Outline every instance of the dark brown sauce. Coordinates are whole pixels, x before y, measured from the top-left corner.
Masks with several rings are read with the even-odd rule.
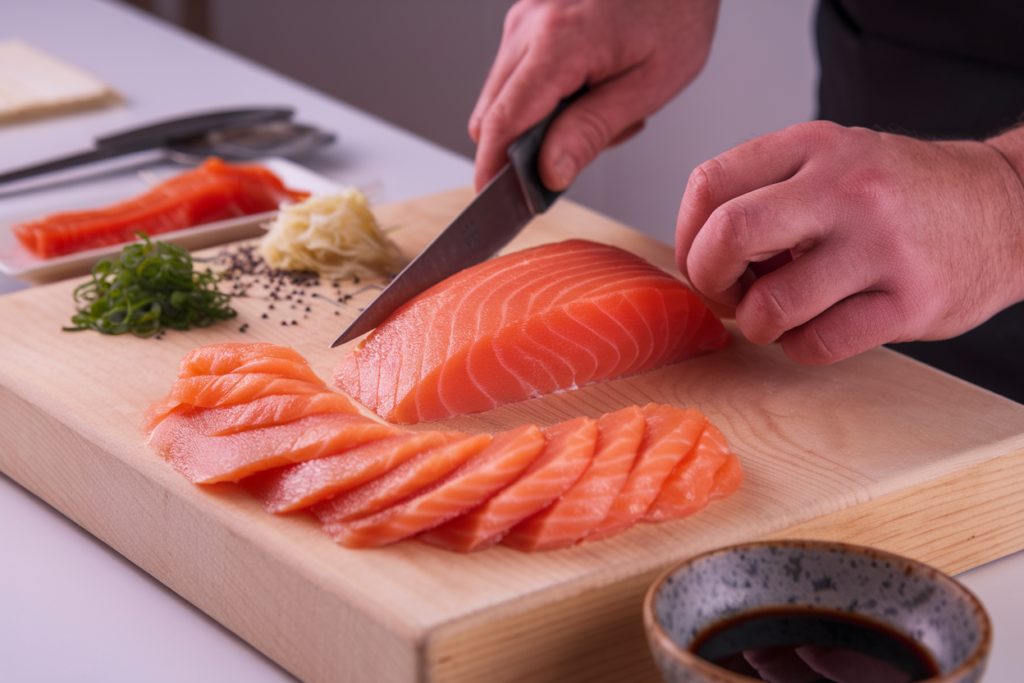
[[[895,668],[893,681],[923,681],[940,673],[932,654],[916,641],[882,623],[854,614],[822,609],[788,607],[750,611],[719,622],[701,632],[690,646],[690,650],[699,656],[730,671],[763,680],[750,662],[774,658],[788,660],[798,656],[793,648],[811,645],[830,649],[826,654],[830,675],[819,674],[821,683],[830,683],[836,680],[828,675],[844,680],[869,680],[863,676],[864,667]]]

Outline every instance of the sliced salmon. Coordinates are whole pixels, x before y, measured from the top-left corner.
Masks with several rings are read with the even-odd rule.
[[[379,547],[399,541],[439,525],[478,506],[517,479],[539,457],[545,446],[545,439],[542,431],[534,425],[528,425],[495,436],[491,444],[453,472],[419,494],[369,516],[347,522],[324,522],[323,529],[337,542],[351,548]]]
[[[416,494],[430,486],[463,464],[471,457],[479,453],[491,443],[492,437],[486,433],[460,438],[425,451],[381,476],[358,487],[316,505],[313,512],[324,523],[346,522],[367,516]]]
[[[255,474],[242,482],[243,487],[263,504],[269,512],[286,513],[309,507],[323,500],[373,481],[424,452],[455,441],[463,440],[467,435],[459,433],[431,431],[399,433],[316,459]]]
[[[357,414],[350,400],[346,396],[333,392],[324,391],[314,394],[293,394],[266,396],[242,404],[211,408],[194,408],[181,412],[175,430],[185,428],[195,433],[207,436],[222,436],[242,431],[284,424],[312,415],[332,413]],[[150,439],[150,446],[162,451],[160,443],[154,436],[162,437],[172,430],[163,430],[153,434]]]
[[[251,373],[272,374],[297,379],[323,386],[327,385],[310,368],[306,359],[292,348],[263,342],[254,343],[224,343],[198,347],[185,355],[179,364],[178,378],[184,378],[205,375],[225,375],[231,373]]]
[[[692,515],[702,509],[711,501],[729,495],[738,488],[742,480],[742,471],[735,456],[730,450],[723,435],[714,425],[708,423],[693,449],[671,472],[654,502],[643,517],[647,521],[667,521]]]
[[[613,502],[604,520],[581,540],[588,541],[602,540],[625,530],[643,517],[660,492],[664,483],[676,465],[693,449],[707,422],[706,417],[696,409],[683,410],[670,405],[649,404],[642,409],[647,423],[645,433],[633,466],[622,489]]]
[[[685,284],[632,253],[579,239],[514,252],[462,271],[409,301],[341,360],[334,373],[334,383],[389,422],[414,423],[487,410],[506,403],[664,366],[724,346],[730,337],[721,323]]]
[[[516,524],[502,540],[502,544],[527,552],[569,547],[582,538],[604,520],[613,502],[621,490],[631,469],[645,431],[646,421],[644,414],[637,405],[603,415],[597,422],[598,434],[593,460],[579,480],[560,498],[544,509]]]
[[[549,506],[576,483],[593,459],[597,440],[597,421],[584,416],[555,425],[544,432],[546,443],[544,451],[524,475],[477,508],[434,529],[423,540],[461,552],[469,552],[489,547],[500,541],[514,525]]]
[[[89,249],[127,242],[134,240],[136,230],[152,236],[220,220],[275,210],[283,203],[296,201],[307,197],[309,193],[287,189],[276,175],[262,166],[225,164],[221,159],[210,158],[199,167],[157,185],[135,198],[104,208],[85,211],[58,213],[37,220],[15,225],[12,230],[21,244],[40,258],[47,258]]]
[[[358,415],[332,413],[307,417],[285,424],[238,432],[222,436],[206,436],[192,429],[186,416],[180,413],[172,413],[156,426],[150,442],[160,447],[159,452],[177,469],[193,483],[214,483],[224,481],[236,481],[262,470],[317,458],[397,434],[398,428]]]
[[[169,413],[196,408],[216,408],[241,405],[273,396],[313,396],[322,394],[336,397],[327,400],[333,402],[338,412],[359,413],[359,408],[346,396],[333,391],[324,386],[281,376],[253,373],[249,374],[205,375],[183,378],[175,382],[168,396],[153,403],[148,410],[143,421],[143,433],[148,435]]]

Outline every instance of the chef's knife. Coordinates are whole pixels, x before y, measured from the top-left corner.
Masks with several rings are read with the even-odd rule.
[[[550,123],[573,101],[583,93],[583,88],[561,102],[553,112],[513,142],[508,149],[509,161],[458,216],[379,294],[332,344],[333,348],[352,340],[378,326],[403,304],[430,287],[464,269],[487,260],[514,238],[534,216],[547,210],[562,193],[549,190],[541,181],[537,166],[540,147]]]
[[[181,118],[165,120],[98,138],[94,142],[94,149],[11,171],[0,175],[1,184],[145,150],[157,148],[176,142],[189,140],[229,126],[289,120],[294,112],[286,108],[270,108],[217,111]]]

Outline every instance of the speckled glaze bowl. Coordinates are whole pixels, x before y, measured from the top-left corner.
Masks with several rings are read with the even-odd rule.
[[[688,650],[697,635],[712,625],[750,610],[773,607],[806,606],[840,611],[878,621],[922,644],[933,655],[941,674],[926,680],[930,683],[974,683],[981,680],[991,646],[991,625],[985,610],[976,597],[953,579],[922,563],[870,548],[839,543],[808,541],[765,541],[729,547],[694,557],[666,571],[649,589],[642,609],[651,651],[666,683],[748,683],[754,679],[722,669]]]

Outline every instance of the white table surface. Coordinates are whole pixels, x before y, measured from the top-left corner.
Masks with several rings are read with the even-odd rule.
[[[371,116],[126,7],[99,0],[6,0],[0,4],[0,39],[20,38],[82,67],[111,83],[127,98],[124,106],[25,124],[0,126],[0,172],[90,146],[93,137],[138,123],[197,110],[254,105],[288,105],[296,108],[297,118],[337,132],[340,142],[302,163],[337,182],[364,187],[375,203],[391,202],[471,183],[472,162]],[[292,676],[84,530],[8,478],[0,474],[0,680],[25,682],[244,681],[251,683],[294,681]],[[1024,556],[1024,551],[965,573],[957,577],[983,600],[995,624],[995,645],[986,682],[1007,683],[1020,680],[1016,644],[1024,640]],[[0,293],[23,286],[0,275]]]

